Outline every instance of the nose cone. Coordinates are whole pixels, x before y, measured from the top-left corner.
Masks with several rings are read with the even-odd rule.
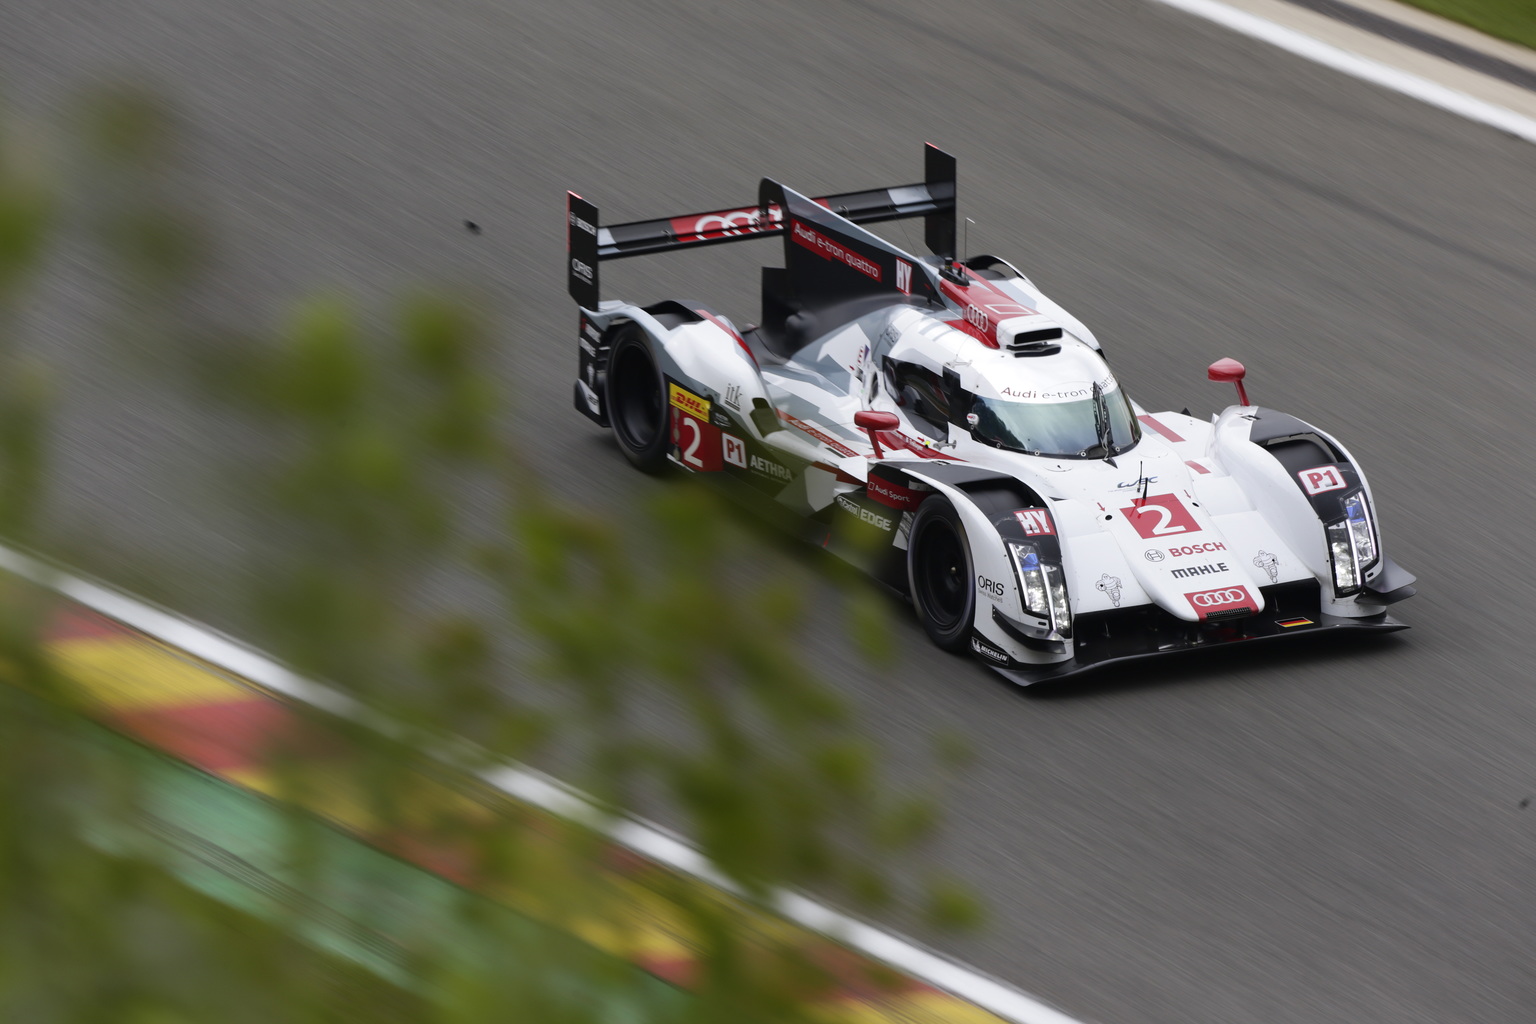
[[[1192,623],[1245,617],[1263,610],[1264,600],[1230,550],[1226,539],[1201,507],[1178,493],[1169,492],[1121,498],[1107,523],[1140,585],[1158,606],[1175,617]]]

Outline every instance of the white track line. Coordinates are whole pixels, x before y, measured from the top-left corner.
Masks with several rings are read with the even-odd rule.
[[[0,545],[0,569],[44,587],[235,675],[294,699],[387,733],[399,733],[398,727],[354,699],[299,676],[275,660],[226,635],[97,582],[77,576],[36,557]],[[778,914],[887,964],[909,976],[950,993],[1015,1024],[1082,1024],[1023,992],[910,940],[874,927],[790,890],[777,890],[771,904]],[[738,889],[682,838],[657,825],[632,817],[616,818],[584,794],[531,767],[512,763],[477,773],[483,781],[510,796],[557,815],[594,827],[633,851],[712,885],[740,894]]]
[[[1475,121],[1492,126],[1529,142],[1536,143],[1536,120],[1501,106],[1479,99],[1431,80],[1356,54],[1291,28],[1213,0],[1153,0],[1222,25],[1353,77],[1385,87]]]

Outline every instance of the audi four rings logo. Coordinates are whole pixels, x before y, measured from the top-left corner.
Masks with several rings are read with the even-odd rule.
[[[733,236],[760,230],[758,223],[759,215],[756,209],[747,210],[743,209],[719,214],[710,214],[699,217],[694,226],[694,233],[701,236],[717,231],[724,235]]]
[[[1244,590],[1236,588],[1230,588],[1223,590],[1203,592],[1189,595],[1189,598],[1195,606],[1204,608],[1246,601],[1247,595]]]

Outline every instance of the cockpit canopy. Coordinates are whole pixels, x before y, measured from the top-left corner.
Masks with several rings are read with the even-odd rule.
[[[1026,454],[1063,458],[1100,458],[1117,455],[1134,447],[1140,439],[1139,426],[1126,395],[1116,382],[1108,391],[1089,385],[1087,398],[1049,402],[970,396],[968,415],[976,418],[961,417],[971,426],[973,439],[993,446]]]

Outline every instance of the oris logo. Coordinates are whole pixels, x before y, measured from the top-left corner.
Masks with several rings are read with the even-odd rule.
[[[1003,597],[1006,591],[1004,586],[1001,582],[993,580],[983,575],[978,575],[977,579],[977,583],[980,588],[985,591],[996,597]]]
[[[590,284],[593,280],[593,268],[578,258],[571,258],[571,269],[574,275]]]
[[[1181,557],[1227,550],[1223,542],[1208,542],[1204,543],[1170,548],[1167,552],[1174,557]],[[1146,556],[1153,561],[1161,559],[1153,559],[1150,551]]]
[[[1211,591],[1188,595],[1195,608],[1209,608],[1241,602],[1246,599],[1246,590],[1242,588],[1230,588],[1223,590]]]

